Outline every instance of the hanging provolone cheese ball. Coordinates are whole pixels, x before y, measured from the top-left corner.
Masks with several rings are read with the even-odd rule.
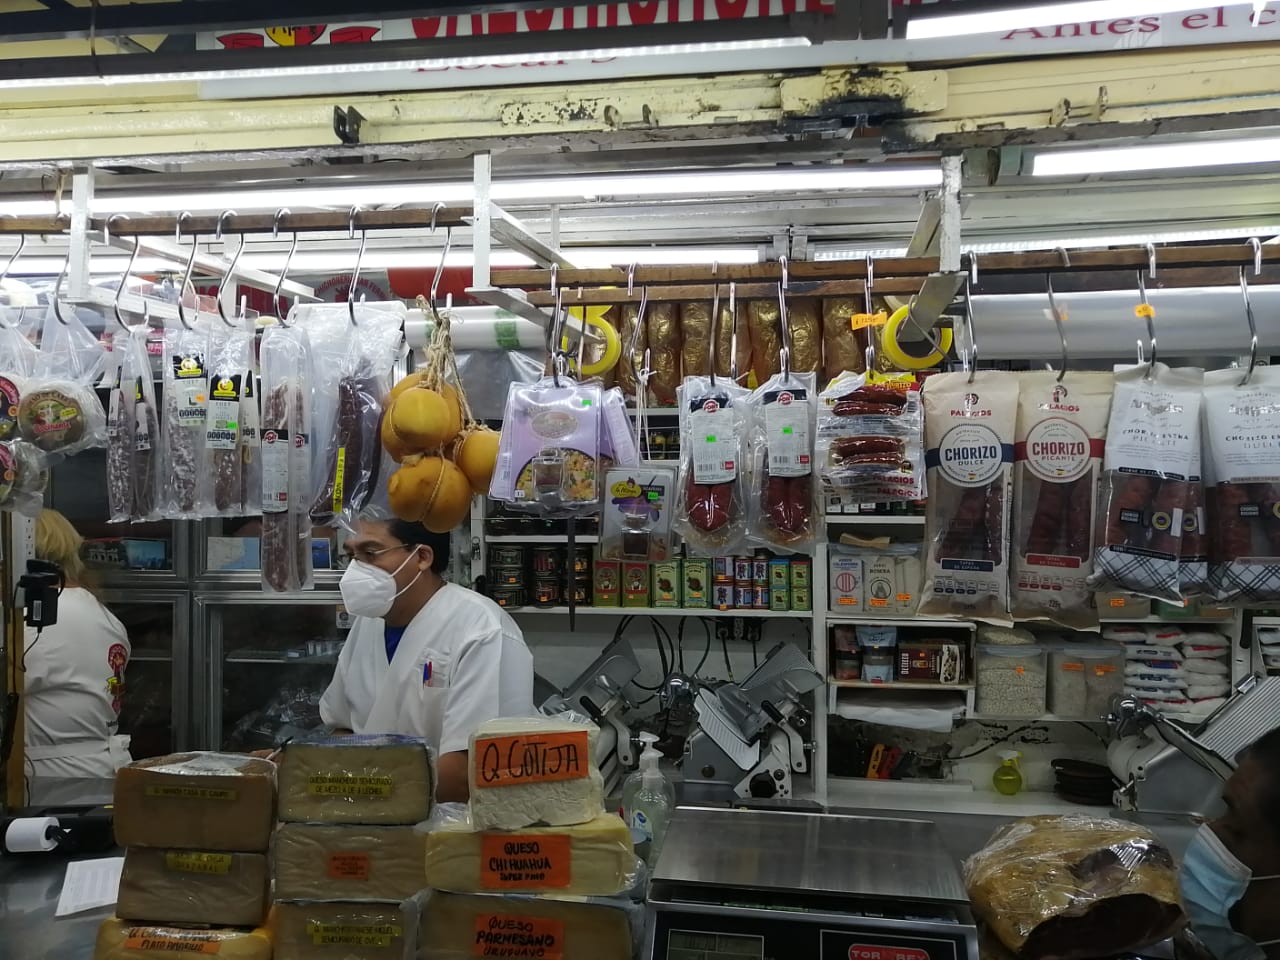
[[[488,427],[478,426],[463,433],[456,442],[453,448],[452,459],[466,476],[474,493],[482,495],[488,492],[498,456],[500,435]]]
[[[437,450],[457,434],[461,425],[455,407],[451,407],[442,394],[430,389],[417,387],[403,391],[393,402],[388,410],[391,428],[399,445],[417,451]]]
[[[392,428],[389,409],[382,414],[380,426],[380,436],[382,444],[388,453],[397,463],[401,462],[416,451],[401,442]]]
[[[465,519],[470,509],[471,487],[462,471],[450,461],[438,456],[428,456],[404,464],[391,476],[388,486],[389,503],[396,515],[406,521],[423,523],[431,532],[444,533],[451,531]]]

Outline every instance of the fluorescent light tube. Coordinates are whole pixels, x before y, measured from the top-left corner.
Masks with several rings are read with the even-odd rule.
[[[1266,163],[1280,163],[1280,137],[1239,140],[1209,141],[1162,145],[1150,144],[1131,147],[1051,151],[1039,152],[1033,159],[1032,176],[1069,176],[1151,170],[1174,169]]]
[[[930,39],[1048,27],[1074,23],[1084,23],[1205,9],[1205,0],[1082,0],[1037,6],[1018,7],[969,13],[952,13],[935,16],[913,16],[906,23],[906,38],[910,40]],[[1252,6],[1252,2],[1223,5]]]

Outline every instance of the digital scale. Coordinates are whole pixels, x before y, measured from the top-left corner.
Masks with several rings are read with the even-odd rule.
[[[675,811],[651,881],[646,932],[646,957],[659,960],[978,960],[977,930],[960,876],[932,822],[807,813],[687,807]]]

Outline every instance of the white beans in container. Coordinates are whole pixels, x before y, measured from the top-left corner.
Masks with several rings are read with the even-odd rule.
[[[1029,717],[1040,716],[1046,712],[1047,669],[1047,649],[1038,645],[1007,646],[979,644],[976,653],[976,711],[981,714],[1005,717]]]

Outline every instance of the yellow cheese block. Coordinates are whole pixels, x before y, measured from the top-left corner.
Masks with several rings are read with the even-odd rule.
[[[276,898],[283,900],[385,900],[398,902],[408,899],[425,887],[422,867],[426,838],[425,831],[412,826],[383,826],[283,823],[273,837],[272,859]]]
[[[134,921],[256,927],[265,920],[267,911],[268,871],[267,856],[257,853],[203,852],[133,847],[126,850],[116,909],[118,916]]]
[[[631,960],[633,944],[625,911],[610,906],[545,899],[433,893],[423,913],[419,960],[470,960],[474,957],[555,957],[561,960]]]
[[[99,929],[94,952],[94,960],[158,960],[161,956],[177,960],[204,960],[214,955],[220,960],[272,960],[272,942],[268,930],[198,929],[153,925],[138,925],[114,917],[103,922]]]
[[[432,889],[466,893],[542,893],[590,896],[614,896],[627,887],[636,862],[629,830],[618,815],[603,814],[588,823],[564,827],[534,827],[508,832],[472,833],[469,821],[453,822],[432,831],[426,842],[426,885]]]
[[[418,906],[414,900],[399,904],[336,902],[276,903],[272,913],[271,925],[275,946],[275,960],[400,960],[414,955],[419,923]]]
[[[114,792],[114,828],[117,845],[126,847],[139,846],[207,851],[266,852],[275,820],[276,766],[268,760],[242,755],[203,752],[178,754],[136,761],[117,771]]]
[[[387,824],[413,824],[425,820],[430,812],[434,792],[430,760],[424,741],[418,738],[390,735],[351,735],[292,741],[283,750],[279,772],[281,820],[297,822]]]
[[[472,735],[469,752],[470,810],[473,825],[476,830],[516,830],[535,825],[566,825],[590,822],[603,810],[603,780],[594,758],[599,729],[593,724],[583,724],[550,717],[499,718],[485,723]]]

